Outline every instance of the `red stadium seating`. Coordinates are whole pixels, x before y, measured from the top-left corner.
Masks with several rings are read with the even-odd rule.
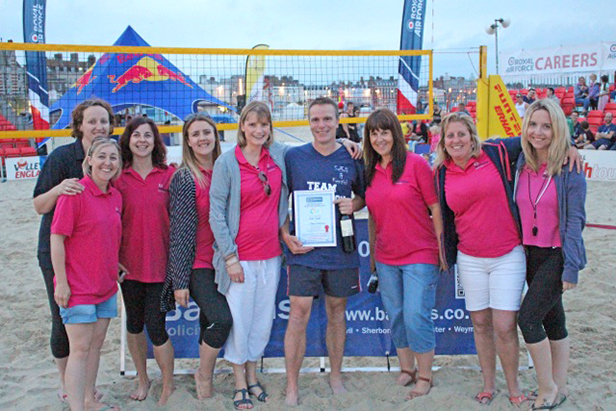
[[[599,126],[604,124],[603,118],[597,117],[588,117],[587,120],[590,125],[594,125]]]
[[[21,156],[20,151],[20,149],[14,148],[6,148],[5,150],[4,148],[6,158],[16,158]]]
[[[596,117],[603,118],[604,116],[603,112],[599,110],[590,110],[587,117],[591,118],[592,117]]]
[[[594,125],[590,125],[589,129],[590,127],[590,130],[594,133],[592,134],[596,134],[598,129],[598,126]]]
[[[605,110],[616,110],[616,102],[611,102],[613,103],[607,103],[605,107]]]
[[[563,103],[562,108],[566,116],[570,116],[573,111],[573,105],[564,105]]]
[[[35,148],[33,147],[22,147],[19,149],[22,157],[36,156],[37,154],[37,152]]]
[[[30,147],[30,144],[28,140],[26,139],[17,139],[15,143],[15,147],[17,148],[26,147]]]
[[[616,119],[616,108],[614,109],[606,109],[605,108],[604,113],[612,113],[614,119],[615,117]]]

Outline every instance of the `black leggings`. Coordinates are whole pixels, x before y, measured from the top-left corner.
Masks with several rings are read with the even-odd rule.
[[[212,348],[219,349],[225,344],[232,326],[232,318],[230,310],[225,297],[217,291],[217,285],[214,280],[215,276],[214,270],[210,269],[193,269],[190,280],[189,289],[190,295],[199,307],[200,311],[199,324],[200,322],[200,330],[199,345],[202,341]]]
[[[552,341],[562,340],[568,336],[565,320],[565,314],[562,301],[563,286],[561,278],[563,272],[564,262],[561,248],[543,248],[532,246],[526,246],[527,258],[527,274],[528,290],[519,310],[518,323],[526,343],[531,344],[538,343],[547,338]]]
[[[166,313],[160,312],[160,301],[164,283],[145,283],[133,280],[125,280],[121,285],[121,289],[127,315],[127,331],[132,334],[140,334],[146,325],[148,335],[154,346],[160,346],[166,343],[169,338],[165,328]]]
[[[54,296],[54,285],[53,281],[55,274],[53,270],[50,254],[38,254],[39,265],[43,275],[50,307],[52,322],[50,341],[51,352],[54,358],[60,359],[68,357],[69,353],[69,343],[67,333],[59,312],[59,307],[55,301]]]

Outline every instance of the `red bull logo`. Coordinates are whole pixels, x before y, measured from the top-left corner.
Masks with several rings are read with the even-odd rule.
[[[189,87],[192,88],[183,75],[179,72],[175,72],[159,63],[150,57],[143,57],[134,65],[127,69],[124,73],[117,77],[114,75],[109,75],[108,77],[111,83],[116,84],[112,91],[114,93],[118,91],[130,83],[138,84],[143,81],[165,81],[170,80],[180,82]]]
[[[96,63],[95,63],[70,87],[79,87],[77,91],[77,95],[79,95],[83,89],[95,79],[98,77],[96,76],[92,76],[94,67],[96,66]]]

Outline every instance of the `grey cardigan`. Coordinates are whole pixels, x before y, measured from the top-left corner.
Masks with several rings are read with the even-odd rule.
[[[553,176],[556,187],[559,209],[559,230],[564,260],[564,267],[562,275],[562,281],[573,283],[578,283],[578,272],[583,269],[587,261],[582,234],[585,224],[585,213],[586,183],[584,174],[576,171],[569,172],[569,165],[564,165],[560,175]],[[517,162],[516,183],[514,193],[514,200],[520,173],[525,164],[525,157],[522,152]]]
[[[218,291],[223,294],[227,292],[231,282],[225,266],[225,257],[237,253],[237,246],[235,240],[239,230],[241,191],[241,178],[239,164],[235,156],[235,149],[231,149],[219,157],[214,164],[212,180],[210,191],[210,225],[215,238],[213,264],[216,272],[215,281],[218,285]],[[278,210],[279,218],[279,228],[284,223],[287,217],[289,204],[289,195],[286,178],[286,172],[284,156],[289,146],[274,142],[269,148],[270,155],[282,173],[282,183]]]

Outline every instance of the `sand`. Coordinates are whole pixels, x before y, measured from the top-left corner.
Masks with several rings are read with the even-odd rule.
[[[1,277],[0,300],[3,308],[0,312],[0,410],[67,410],[57,399],[58,381],[57,372],[49,348],[50,315],[43,281],[36,259],[37,236],[40,219],[33,210],[31,197],[35,182],[31,180],[0,183],[0,251]],[[614,277],[616,257],[616,230],[587,228],[584,233],[589,263],[581,274],[579,287],[564,295],[572,346],[572,355],[570,367],[570,396],[562,410],[616,410],[616,305],[613,297],[616,292]],[[394,385],[396,374],[383,372],[351,372],[344,375],[349,393],[337,396],[332,396],[325,373],[301,375],[301,404],[298,410],[325,410],[336,409],[369,410],[415,409],[434,410],[496,410],[512,408],[506,397],[506,386],[501,371],[496,384],[501,391],[489,408],[481,407],[472,400],[482,382],[475,355],[454,357],[437,357],[435,364],[442,367],[434,373],[435,386],[429,396],[407,402],[403,399],[409,389]],[[136,379],[119,375],[120,321],[113,319],[103,349],[97,386],[105,393],[104,401],[120,405],[126,410],[155,410],[161,386],[154,361],[149,364],[154,379],[149,397],[141,403],[130,400],[129,395],[136,385]],[[231,375],[223,373],[215,377],[215,395],[211,400],[197,401],[192,375],[178,375],[175,379],[177,388],[165,410],[232,410],[233,379]],[[591,182],[588,186],[587,214],[589,223],[616,225],[616,184]],[[260,377],[273,397],[269,405],[256,404],[254,409],[285,410],[283,393],[285,382],[284,374],[266,374]],[[386,366],[383,358],[346,358],[346,367],[370,366],[377,367]],[[519,373],[523,390],[537,387],[534,370],[524,370]],[[195,369],[197,360],[177,361],[177,368]],[[266,367],[283,367],[281,359],[266,360]],[[220,360],[219,368],[229,369],[229,365]],[[526,351],[522,349],[520,355],[525,366]],[[315,366],[315,359],[304,365]]]

